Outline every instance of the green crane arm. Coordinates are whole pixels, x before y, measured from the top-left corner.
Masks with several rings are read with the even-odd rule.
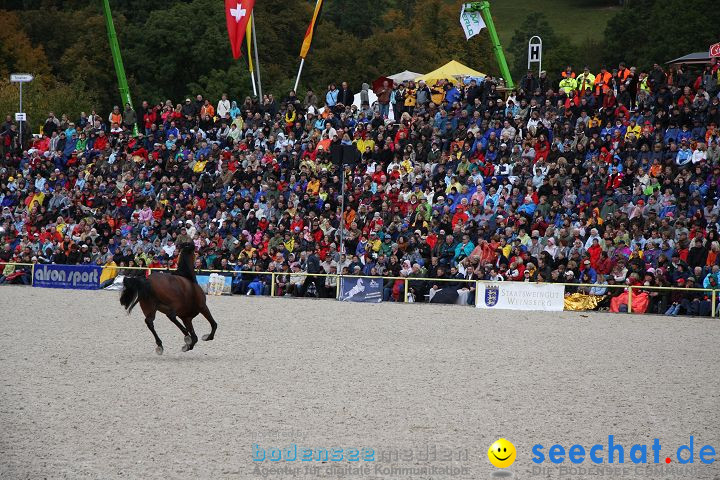
[[[103,0],[103,6],[108,35],[109,44],[118,81],[122,105],[121,112],[125,104],[129,104],[133,106],[127,81],[121,54],[115,30],[110,7],[109,0]],[[133,134],[137,136],[137,125],[135,125]]]
[[[489,1],[486,0],[479,2],[479,8],[486,24],[493,47],[494,54],[499,65],[500,71],[506,83],[506,86],[511,89],[514,88],[514,83],[512,79],[502,47],[497,33],[494,24],[490,11],[490,5]]]

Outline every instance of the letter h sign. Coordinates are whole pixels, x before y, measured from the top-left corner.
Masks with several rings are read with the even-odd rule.
[[[530,40],[528,44],[528,70],[530,70],[533,63],[538,63],[538,73],[540,73],[542,69],[542,39],[538,36],[533,36]]]

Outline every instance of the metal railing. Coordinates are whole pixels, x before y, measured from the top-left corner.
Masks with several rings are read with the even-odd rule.
[[[379,279],[395,281],[400,280],[404,282],[403,293],[403,303],[408,303],[409,282],[415,281],[465,283],[475,285],[475,305],[478,301],[478,285],[482,283],[487,284],[493,284],[502,283],[486,280],[450,279],[442,279],[422,277],[393,276],[377,275],[378,276],[298,272],[270,272],[264,271],[203,269],[195,273],[200,275],[216,273],[224,276],[255,275],[271,277],[270,296],[276,296],[276,277],[293,275],[307,277],[336,277],[335,298],[339,299],[341,282],[343,278]],[[515,283],[531,283],[537,285],[562,285],[566,287],[576,288],[580,287],[587,288],[614,289],[627,290],[628,294],[627,308],[628,313],[632,313],[632,300],[634,292],[643,291],[702,292],[710,293],[711,309],[711,316],[715,317],[717,306],[717,294],[720,290],[720,285],[717,289],[707,288],[684,288],[653,286],[639,286],[559,282],[555,283],[541,282],[511,282]],[[125,270],[143,270],[149,273],[153,271],[164,271],[169,272],[173,270],[166,267],[142,267],[91,265],[97,267],[114,269],[119,273]],[[7,262],[0,265],[31,266],[31,284],[34,280],[34,271],[37,264],[31,263]]]

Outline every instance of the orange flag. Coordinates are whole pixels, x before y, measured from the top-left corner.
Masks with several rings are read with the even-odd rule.
[[[310,24],[307,29],[302,45],[300,53],[300,57],[304,59],[308,53],[311,43],[314,31],[314,27],[320,12],[322,4],[322,0],[317,0],[312,19]]]

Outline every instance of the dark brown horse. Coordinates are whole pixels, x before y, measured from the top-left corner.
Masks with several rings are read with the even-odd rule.
[[[180,330],[185,337],[185,344],[182,348],[183,352],[192,350],[198,340],[192,324],[192,319],[201,313],[211,325],[211,333],[203,336],[203,340],[208,341],[213,339],[217,328],[217,324],[207,308],[205,294],[197,282],[194,271],[195,253],[194,243],[187,243],[179,246],[180,251],[177,269],[170,274],[163,272],[154,272],[147,277],[136,277],[126,276],[123,281],[123,290],[119,301],[129,314],[138,302],[144,314],[146,324],[153,335],[157,344],[156,353],[160,355],[163,353],[163,345],[154,327],[154,322],[157,310],[164,313]],[[179,317],[183,324],[178,321]]]

